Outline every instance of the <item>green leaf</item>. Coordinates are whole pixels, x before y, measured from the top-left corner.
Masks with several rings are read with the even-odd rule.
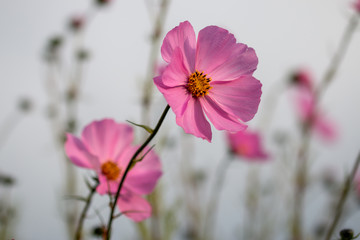
[[[153,129],[145,125],[137,124],[128,120],[125,120],[128,122],[133,125],[134,125],[138,127],[140,127],[144,129],[149,133],[152,134],[153,133]]]

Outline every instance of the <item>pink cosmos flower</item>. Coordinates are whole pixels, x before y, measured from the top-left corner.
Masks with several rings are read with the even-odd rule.
[[[268,155],[264,149],[262,145],[262,140],[260,134],[256,132],[252,132],[248,130],[244,130],[246,131],[242,131],[235,133],[227,133],[227,137],[230,148],[231,151],[238,156],[244,159],[251,160],[260,160],[260,161],[268,159]]]
[[[116,193],[119,184],[123,174],[131,158],[139,146],[133,146],[132,143],[134,136],[132,127],[126,124],[121,124],[109,119],[105,119],[100,121],[95,121],[86,126],[83,131],[80,139],[68,133],[65,148],[66,153],[70,160],[77,166],[94,170],[97,174],[100,182],[97,191],[99,194]],[[122,188],[117,204],[120,210],[128,217],[137,222],[145,219],[151,216],[151,207],[149,203],[140,196],[151,193],[162,173],[161,168],[161,164],[157,155],[151,150],[140,163],[139,161],[129,172]]]
[[[235,37],[226,30],[216,26],[208,26],[201,30],[196,38],[192,25],[186,21],[173,29],[166,35],[161,48],[162,57],[169,64],[161,75],[154,78],[154,82],[163,95],[175,114],[177,124],[183,128],[185,132],[210,141],[212,137],[211,127],[208,120],[219,130],[226,130],[234,132],[245,130],[247,126],[243,123],[252,119],[257,111],[261,95],[261,83],[252,76],[257,66],[258,60],[254,50],[241,43],[236,43]]]
[[[337,135],[336,127],[334,123],[325,115],[321,109],[318,109],[315,98],[314,93],[306,89],[298,88],[296,94],[295,99],[296,103],[297,111],[301,121],[306,124],[318,135],[325,140],[332,141],[336,139]]]

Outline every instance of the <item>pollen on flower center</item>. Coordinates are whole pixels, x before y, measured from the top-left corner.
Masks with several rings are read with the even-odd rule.
[[[207,95],[209,90],[213,88],[210,85],[211,78],[206,77],[206,74],[203,73],[196,70],[195,72],[191,74],[188,78],[188,82],[186,86],[186,87],[193,97],[198,97]]]
[[[101,165],[101,173],[106,176],[107,180],[116,180],[120,174],[121,170],[114,162],[108,161]]]

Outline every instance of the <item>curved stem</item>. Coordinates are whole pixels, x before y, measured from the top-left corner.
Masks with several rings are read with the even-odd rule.
[[[129,162],[129,163],[122,177],[115,196],[114,201],[112,205],[107,228],[107,234],[106,239],[109,240],[111,236],[111,228],[112,222],[114,218],[114,212],[117,200],[118,200],[120,193],[122,187],[126,177],[131,167],[133,162],[135,161],[138,156],[142,151],[149,143],[155,136],[160,128],[171,106],[167,105],[164,110],[155,128],[151,134],[145,141],[138,149],[134,154]]]
[[[339,220],[340,219],[344,204],[347,198],[349,192],[351,188],[351,185],[353,181],[355,175],[360,164],[360,152],[359,152],[356,160],[353,166],[352,170],[350,174],[346,179],[343,186],[341,195],[338,203],[336,209],[335,215],[333,221],[330,226],[325,238],[325,240],[330,240],[331,237],[334,231]]]
[[[97,182],[91,189],[86,201],[86,203],[81,214],[78,224],[75,234],[75,240],[79,240],[82,239],[82,229],[83,225],[86,215],[91,203],[92,198],[95,192],[97,187],[99,184],[99,182]]]
[[[213,233],[215,222],[218,205],[220,196],[224,183],[226,172],[231,162],[231,158],[226,158],[228,159],[223,160],[220,162],[218,168],[217,166],[216,178],[212,189],[208,206],[206,213],[207,217],[206,215],[204,226],[203,239],[209,239],[209,237],[214,235]]]

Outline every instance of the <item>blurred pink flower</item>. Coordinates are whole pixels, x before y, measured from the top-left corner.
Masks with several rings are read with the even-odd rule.
[[[335,140],[337,136],[337,132],[336,127],[332,120],[327,117],[322,110],[318,108],[315,97],[313,92],[303,88],[297,89],[295,98],[297,110],[299,116],[301,121],[302,122],[307,125],[318,135],[325,140],[331,141]]]
[[[257,66],[258,60],[254,50],[241,43],[236,43],[235,37],[226,30],[216,26],[207,26],[199,32],[197,40],[192,25],[186,21],[173,29],[166,35],[161,48],[162,57],[169,64],[161,75],[154,78],[154,82],[163,95],[175,114],[177,124],[183,128],[185,132],[210,141],[212,137],[211,127],[206,116],[218,130],[226,130],[234,132],[245,130],[247,125],[243,123],[251,120],[257,111],[261,95],[261,83],[252,76]]]
[[[354,9],[359,13],[360,13],[360,0],[356,0],[353,4]]]
[[[134,136],[132,127],[126,124],[121,124],[109,119],[105,119],[100,121],[95,121],[86,126],[83,131],[80,139],[67,132],[67,140],[65,144],[65,151],[70,160],[77,166],[94,170],[97,174],[100,182],[97,191],[99,194],[116,193],[119,184],[123,174],[132,156],[138,148],[138,146],[133,146],[132,143]],[[151,216],[151,207],[149,203],[140,196],[151,193],[162,173],[161,168],[161,164],[157,155],[151,150],[140,163],[139,161],[129,172],[122,188],[117,205],[124,214],[136,222],[141,221]],[[145,152],[149,149],[144,149]]]
[[[292,74],[292,78],[291,80],[294,85],[298,87],[303,87],[311,91],[315,90],[314,89],[314,81],[311,72],[308,70],[303,68],[296,71]]]
[[[251,161],[256,160],[260,160],[260,161],[268,159],[268,155],[264,149],[262,143],[262,139],[259,133],[257,132],[252,132],[248,130],[244,130],[246,131],[242,131],[235,133],[227,133],[227,137],[230,148],[231,151],[238,156],[244,159],[251,160]]]

